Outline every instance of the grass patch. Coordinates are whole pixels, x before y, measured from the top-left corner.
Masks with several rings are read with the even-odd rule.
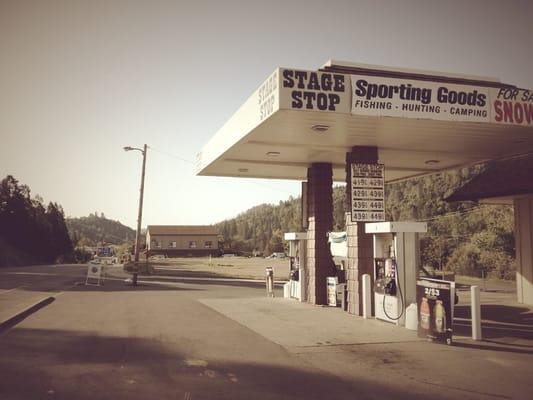
[[[0,237],[0,267],[17,266],[21,266],[34,264],[34,261],[31,257],[12,246]]]
[[[141,262],[140,262],[136,265],[134,262],[124,263],[124,271],[131,273],[137,272],[140,275],[153,275],[155,271],[154,267],[151,263]]]

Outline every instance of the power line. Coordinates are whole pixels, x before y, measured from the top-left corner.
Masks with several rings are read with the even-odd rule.
[[[178,160],[184,162],[195,165],[195,163],[192,161],[179,156],[177,156],[168,152],[157,149],[153,147],[148,147],[152,150],[159,153]],[[267,185],[257,182],[252,181],[248,181],[249,183],[276,191],[287,193],[293,196],[293,192],[286,190]]]
[[[193,161],[183,158],[179,156],[174,155],[170,153],[160,150],[150,146],[149,148],[152,150],[167,156],[190,164],[195,164]]]
[[[440,215],[425,219],[419,219],[416,221],[423,222],[428,222],[442,218],[450,216],[466,214],[474,212],[482,209],[487,208],[488,205],[479,205],[464,210],[460,210],[454,211]]]
[[[462,210],[453,211],[443,214],[428,218],[424,219],[419,219],[416,221],[424,222],[428,222],[442,218],[451,216],[464,214],[468,213],[473,212],[481,208],[481,206],[475,206],[477,207],[472,207],[468,209]]]

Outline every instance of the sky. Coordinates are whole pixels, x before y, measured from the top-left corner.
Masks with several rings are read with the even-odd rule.
[[[31,188],[33,194],[61,204],[67,216],[77,217],[96,212],[135,228],[136,224],[142,156],[139,152],[124,152],[122,147],[148,145],[143,224],[195,225],[216,223],[263,203],[277,203],[300,194],[300,182],[290,181],[195,176],[194,157],[216,132],[278,66],[315,70],[330,59],[380,65],[495,77],[523,88],[533,88],[533,2],[526,0],[366,1],[202,1],[125,0],[57,1],[0,0],[0,179],[10,174]]]

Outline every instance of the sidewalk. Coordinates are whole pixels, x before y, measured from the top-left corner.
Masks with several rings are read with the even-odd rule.
[[[533,336],[527,340],[523,338],[519,344],[496,340],[474,341],[466,336],[454,336],[454,344],[450,346],[431,342],[417,337],[417,333],[382,321],[350,315],[338,308],[316,306],[290,299],[265,297],[241,299],[198,299],[201,303],[284,348],[288,352],[315,366],[322,368],[348,381],[356,381],[362,378],[381,386],[386,382],[399,391],[417,387],[425,398],[460,398],[479,399],[502,398],[530,399],[533,391],[527,388],[533,370]]]
[[[373,319],[365,319],[347,314],[339,308],[315,306],[291,299],[266,298],[232,299],[199,299],[200,302],[217,311],[223,315],[238,322],[266,338],[290,350],[298,352],[314,347],[327,346],[400,343],[426,341],[418,338],[416,332],[391,324]]]

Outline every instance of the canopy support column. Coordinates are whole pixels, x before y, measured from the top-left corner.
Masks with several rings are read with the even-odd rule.
[[[517,265],[516,278],[518,302],[525,304],[533,305],[533,196],[514,199],[515,232],[516,248],[516,261]]]
[[[346,275],[348,296],[348,313],[356,315],[363,316],[363,305],[362,278],[364,274],[369,274],[373,283],[374,276],[373,269],[373,242],[372,235],[365,233],[365,223],[352,222],[350,208],[351,201],[350,174],[350,167],[351,163],[378,163],[378,152],[377,147],[363,146],[357,146],[352,148],[352,152],[346,153],[346,194],[345,211],[346,224],[348,255],[347,268]],[[372,315],[374,315],[374,305],[372,301]]]
[[[327,233],[332,230],[333,222],[332,177],[332,165],[329,163],[314,163],[308,168],[307,179],[308,224],[307,237],[307,263],[309,276],[308,285],[308,302],[319,305],[323,305],[327,304],[327,298],[326,277],[334,275],[335,270],[328,242]]]

